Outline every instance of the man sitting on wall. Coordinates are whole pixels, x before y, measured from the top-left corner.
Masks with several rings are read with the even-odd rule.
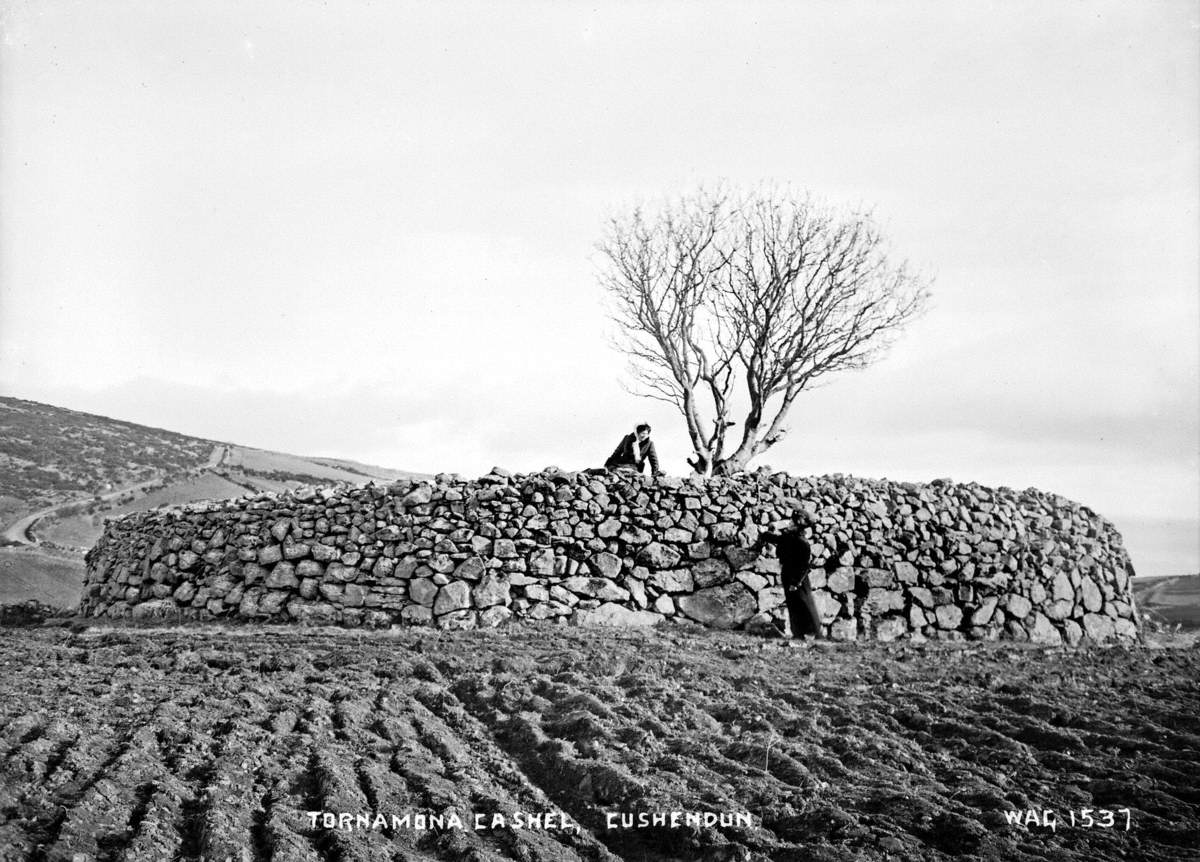
[[[651,428],[649,424],[643,423],[637,426],[634,433],[625,435],[605,464],[606,468],[614,470],[630,470],[641,474],[644,464],[649,463],[651,475],[658,476],[660,472],[655,446],[650,438]]]
[[[773,533],[765,533],[760,536],[756,548],[768,543],[776,544],[776,554],[780,563],[782,583],[793,637],[808,637],[819,638],[821,633],[821,621],[813,598],[809,575],[812,554],[810,545],[804,535],[814,521],[813,517],[797,504],[793,511],[792,526]]]

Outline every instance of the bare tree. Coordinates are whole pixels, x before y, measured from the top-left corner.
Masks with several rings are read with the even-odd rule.
[[[700,474],[737,472],[783,437],[790,409],[799,393],[832,372],[862,368],[879,358],[894,336],[925,308],[929,283],[903,263],[892,263],[882,233],[867,213],[839,214],[808,199],[772,189],[738,196],[702,191],[672,203],[650,216],[638,208],[625,218],[612,218],[598,247],[604,262],[599,276],[611,299],[611,315],[621,331],[617,346],[629,356],[639,394],[670,402],[683,414],[695,455],[689,462]],[[744,381],[746,404],[740,440],[730,432],[737,380]]]

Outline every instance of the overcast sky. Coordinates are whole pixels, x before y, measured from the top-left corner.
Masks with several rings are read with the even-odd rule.
[[[237,443],[431,472],[597,466],[636,420],[650,420],[666,470],[682,475],[690,448],[677,413],[623,391],[624,359],[609,346],[594,248],[606,216],[711,182],[791,184],[839,205],[873,206],[897,253],[936,275],[932,308],[874,368],[835,379],[796,402],[790,438],[757,461],[798,474],[842,473],[915,480],[941,478],[1053,490],[1094,507],[1124,530],[1139,573],[1178,573],[1200,569],[1200,115],[1200,7],[1196,2],[755,4],[643,3],[382,4],[286,2],[6,2],[0,4],[0,392]]]

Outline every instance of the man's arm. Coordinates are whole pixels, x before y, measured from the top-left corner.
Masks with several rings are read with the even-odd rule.
[[[622,438],[606,462],[606,466],[616,463],[620,461],[622,451],[625,445],[625,438]]]
[[[650,441],[647,455],[651,468],[651,475],[656,476],[660,474],[659,465],[655,446],[652,440]]]

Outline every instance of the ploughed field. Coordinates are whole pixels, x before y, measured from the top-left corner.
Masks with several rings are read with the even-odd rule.
[[[1050,648],[1010,643],[805,644],[685,628],[633,631],[528,624],[490,631],[399,630],[388,632],[263,627],[3,628],[0,636],[0,859],[533,860],[1110,859],[1194,859],[1200,839],[1200,651],[1193,647]]]

